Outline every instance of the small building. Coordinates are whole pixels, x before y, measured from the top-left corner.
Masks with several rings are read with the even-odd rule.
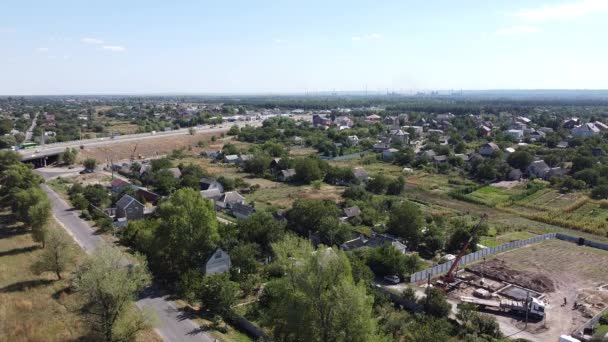
[[[255,208],[249,205],[247,205],[239,203],[234,203],[230,209],[231,215],[239,219],[246,219],[253,214],[256,210]]]
[[[391,130],[390,135],[391,138],[393,142],[399,142],[403,144],[408,144],[409,142],[409,133],[405,132],[400,129],[396,129],[398,130]]]
[[[569,147],[569,145],[567,141],[560,141],[556,146],[557,148],[564,149]]]
[[[494,155],[494,153],[500,150],[500,149],[497,144],[493,143],[494,142],[490,142],[485,144],[480,147],[479,152],[482,156],[487,157]]]
[[[237,203],[244,204],[245,202],[245,198],[237,192],[235,191],[231,191],[223,194],[215,202],[216,207],[220,208],[221,209],[229,209],[231,208],[233,204]]]
[[[239,160],[239,156],[237,155],[226,155],[225,157],[224,155],[223,162],[226,163],[233,164],[237,164]]]
[[[351,146],[358,146],[359,144],[359,140],[358,136],[354,135],[352,136],[348,136],[347,138]]]
[[[601,131],[607,131],[608,129],[608,125],[605,124],[599,121],[596,121],[592,123]]]
[[[219,190],[220,194],[224,192],[224,189],[221,183],[220,183],[216,180],[208,178],[202,178],[199,180],[200,190],[211,190],[215,189]]]
[[[167,169],[172,174],[175,179],[177,179],[181,178],[182,174],[180,169],[176,167]]]
[[[364,169],[360,167],[357,167],[353,169],[353,173],[354,175],[359,181],[363,183],[366,182],[369,178],[369,177],[368,173]]]
[[[545,138],[546,135],[547,134],[539,130],[537,130],[530,133],[529,136],[532,139],[538,140],[544,138]]]
[[[572,129],[580,125],[580,119],[578,118],[572,117],[574,118],[567,119],[562,123],[562,127],[566,129]]]
[[[145,202],[150,203],[155,205],[161,197],[161,196],[153,192],[152,192],[145,188],[141,187],[137,187],[135,191],[135,195],[140,199],[144,200]]]
[[[384,160],[388,160],[392,159],[399,150],[398,150],[394,148],[390,148],[382,152],[382,156]]]
[[[208,258],[203,266],[203,270],[202,270],[205,275],[210,275],[220,273],[224,273],[229,271],[231,267],[231,260],[229,255],[224,251],[220,248],[217,248],[213,254]]]
[[[505,132],[506,135],[510,136],[515,139],[518,140],[522,139],[524,135],[524,130],[522,129],[510,129]]]
[[[115,193],[119,193],[123,191],[125,189],[131,186],[132,185],[128,182],[124,180],[119,178],[116,178],[112,180],[110,184],[110,188],[111,192]]]
[[[296,173],[295,169],[286,169],[288,170],[283,170],[279,171],[277,176],[277,180],[281,182],[287,182],[291,180],[296,174]]]
[[[527,169],[528,173],[530,176],[534,176],[538,178],[545,178],[550,169],[548,165],[542,160],[536,160],[538,161],[533,161]]]
[[[343,210],[343,217],[347,219],[352,219],[350,218],[358,217],[361,213],[361,211],[359,207],[355,206],[351,207],[345,208]]]
[[[331,119],[325,116],[320,116],[322,115],[315,114],[312,119],[314,127],[315,126],[322,126],[327,127],[331,126],[333,122],[332,121]]]
[[[384,151],[389,149],[390,148],[390,144],[388,143],[378,143],[373,145],[373,151],[377,153],[384,152]]]
[[[373,114],[368,116],[367,115],[366,120],[367,122],[372,123],[379,122],[381,119],[381,117],[375,114]]]
[[[587,123],[576,127],[571,130],[571,134],[576,137],[589,137],[597,135],[600,133],[600,129],[596,127],[593,123]]]
[[[437,155],[432,157],[433,162],[437,164],[444,163],[448,161],[448,156],[446,155]]]
[[[478,134],[482,137],[488,137],[491,135],[492,131],[490,127],[484,125],[480,125],[478,128]]]
[[[134,198],[128,195],[124,195],[116,204],[116,214],[115,214],[117,218],[125,218],[128,220],[142,219],[144,216],[144,205],[138,201]]]
[[[202,190],[201,189],[200,194],[202,198],[207,199],[214,201],[220,198],[222,194],[220,191],[220,189],[214,188],[216,189]]]

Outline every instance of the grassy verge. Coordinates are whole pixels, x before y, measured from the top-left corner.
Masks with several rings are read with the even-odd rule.
[[[54,341],[77,340],[84,337],[87,331],[86,324],[77,313],[78,303],[77,296],[69,292],[69,279],[57,280],[53,274],[47,273],[38,276],[30,271],[31,265],[35,262],[42,251],[27,233],[23,232],[20,227],[10,224],[8,215],[3,212],[0,227],[0,341]],[[49,228],[64,232],[53,220]],[[73,248],[79,252],[78,258],[82,258],[83,254],[75,244]]]

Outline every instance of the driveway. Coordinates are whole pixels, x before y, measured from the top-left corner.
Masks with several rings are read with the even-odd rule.
[[[155,312],[161,324],[155,330],[165,341],[186,342],[213,342],[214,339],[202,331],[199,325],[190,320],[184,313],[177,308],[175,304],[162,295],[156,286],[153,285],[144,290],[136,304],[140,309],[144,307]],[[78,216],[78,212],[74,210],[54,191],[46,184],[42,184],[41,187],[47,194],[52,204],[53,215],[59,223],[86,252],[90,254],[97,248],[107,243],[100,236],[95,234],[94,229],[85,221]]]

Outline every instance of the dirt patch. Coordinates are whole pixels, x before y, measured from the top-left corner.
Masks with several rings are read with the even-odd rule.
[[[509,283],[515,284],[522,287],[531,289],[535,291],[543,293],[554,292],[555,288],[554,282],[548,277],[544,275],[526,271],[517,271],[509,268],[505,261],[498,259],[493,259],[484,263],[475,265],[470,267],[470,271],[480,274],[484,274],[485,276]]]

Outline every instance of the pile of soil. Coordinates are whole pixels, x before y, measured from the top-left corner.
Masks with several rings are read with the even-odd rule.
[[[555,292],[555,286],[553,280],[544,275],[534,273],[525,271],[517,271],[510,269],[504,261],[497,259],[493,259],[484,263],[475,265],[469,268],[470,271],[478,274],[482,274],[487,277],[502,281],[507,282],[542,293]]]

